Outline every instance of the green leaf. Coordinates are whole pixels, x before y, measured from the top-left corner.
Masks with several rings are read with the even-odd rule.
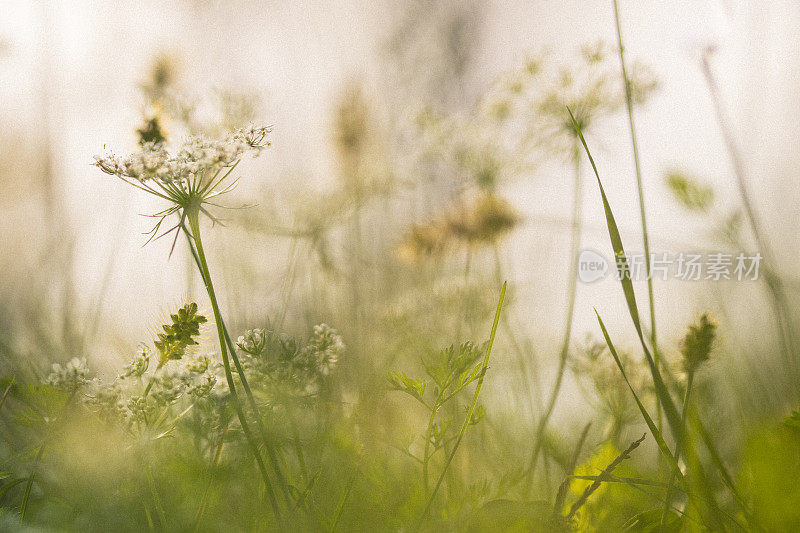
[[[596,315],[604,337],[610,352],[632,394],[637,405],[660,450],[667,460],[672,469],[683,483],[683,476],[679,468],[676,460],[666,443],[661,433],[630,383],[624,368],[599,313],[595,310]]]
[[[637,514],[630,518],[623,526],[623,531],[640,532],[654,533],[661,531],[660,526],[661,525],[662,509],[652,509]],[[663,531],[669,533],[677,533],[681,531],[683,526],[683,517],[671,511],[664,527]]]
[[[387,378],[391,389],[407,393],[412,396],[421,401],[427,385],[425,381],[407,376],[404,372],[396,371],[390,373]]]
[[[641,324],[633,286],[620,234],[612,211],[603,187],[597,168],[581,130],[572,113],[568,108],[570,116],[595,174],[602,198],[609,235],[620,275],[620,279],[630,316],[633,322],[651,372],[657,397],[663,408],[674,437],[678,442],[682,441],[682,429],[681,418],[675,405],[665,385],[659,370],[647,346]]]

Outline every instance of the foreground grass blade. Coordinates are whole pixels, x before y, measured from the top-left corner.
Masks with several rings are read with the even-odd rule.
[[[468,410],[463,424],[458,434],[453,447],[438,478],[437,482],[429,498],[422,514],[416,528],[418,530],[429,511],[432,503],[457,450],[469,425],[474,413],[488,366],[502,308],[506,290],[507,282],[504,282],[501,290],[489,340],[484,360],[482,365],[480,377],[478,380],[473,399]]]
[[[3,394],[0,398],[0,409],[3,406],[13,385],[15,384],[15,382],[14,378],[12,378],[9,384],[6,388]]]
[[[330,531],[332,533],[335,531],[336,527],[341,516],[346,502],[354,486],[359,471],[357,467],[356,470],[353,474],[338,504],[331,524]]]
[[[32,488],[40,462],[41,462],[46,445],[46,440],[38,448],[34,461],[34,465],[30,475],[27,480],[27,481],[20,509],[20,521],[24,520],[31,494]]]
[[[672,469],[683,483],[683,476],[679,468],[676,460],[666,443],[661,432],[656,425],[630,383],[624,368],[602,320],[595,309],[596,315],[605,340],[614,359],[647,425],[653,435],[660,450],[666,459]]]
[[[610,238],[620,274],[620,278],[628,309],[642,347],[653,378],[656,394],[665,414],[676,441],[681,441],[682,431],[680,416],[651,354],[644,337],[632,282],[629,273],[623,245],[615,219],[601,182],[597,168],[581,130],[571,111],[567,109],[595,174],[601,194]]]
[[[657,339],[657,326],[656,322],[651,260],[642,176],[633,108],[633,101],[631,83],[626,66],[618,2],[614,0],[613,4],[614,8],[619,57],[625,92],[626,109],[628,117],[638,196],[642,231],[643,249],[645,256],[645,267],[647,278],[648,301],[650,318],[650,337],[655,364],[659,367],[660,355]],[[660,430],[662,426],[661,412],[659,403],[656,420]]]
[[[288,483],[280,465],[280,459],[269,438],[263,422],[263,418],[258,407],[246,377],[244,369],[237,355],[236,350],[222,316],[217,317],[222,327],[222,332],[224,336],[224,341],[233,362],[251,408],[255,417],[255,421],[264,445],[271,466],[276,474],[277,480],[286,501],[287,506],[291,505],[288,489]],[[205,272],[191,233],[182,219],[179,225],[185,236],[194,261],[204,283],[207,284]]]
[[[247,442],[259,468],[275,517],[280,518],[280,512],[270,478],[258,447],[250,429],[239,397],[237,393],[230,366],[228,355],[224,325],[211,278],[200,235],[199,213],[196,209],[186,215],[194,245],[200,271],[205,287],[212,305],[226,378],[231,395],[232,402]],[[245,374],[237,369],[242,384],[246,382]],[[186,226],[180,224],[184,231]],[[288,494],[284,490],[284,495]]]

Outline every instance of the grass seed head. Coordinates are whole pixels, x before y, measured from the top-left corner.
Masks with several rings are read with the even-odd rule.
[[[699,318],[696,323],[689,326],[689,330],[684,338],[682,342],[681,351],[684,369],[689,373],[695,372],[701,365],[709,359],[716,333],[717,324],[710,319],[707,313],[703,313]]]

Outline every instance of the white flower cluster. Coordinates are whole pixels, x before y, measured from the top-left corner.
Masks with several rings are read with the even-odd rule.
[[[281,391],[289,395],[308,396],[318,392],[323,379],[331,374],[345,349],[344,341],[337,331],[325,324],[314,326],[313,336],[303,345],[298,345],[293,338],[277,335],[270,331],[259,329],[247,330],[237,341],[237,346],[243,352],[242,363],[251,382],[268,387],[274,392]]]
[[[132,361],[123,367],[123,371],[119,376],[120,379],[135,377],[140,377],[145,374],[149,366],[150,358],[150,349],[144,344],[140,344],[137,352]]]
[[[97,379],[93,380],[87,392],[86,403],[106,415],[129,424],[146,420],[148,413],[155,409],[161,410],[186,396],[192,401],[207,399],[213,397],[224,397],[227,393],[219,388],[219,384],[224,381],[221,365],[205,354],[190,354],[179,360],[171,360],[162,366],[148,373],[150,357],[150,348],[141,344],[131,362],[123,367],[123,372],[110,383],[104,383]]]
[[[55,387],[70,391],[74,391],[89,382],[89,369],[85,358],[80,358],[74,357],[64,365],[57,363],[53,364],[51,372],[46,380],[47,383]]]
[[[165,406],[173,403],[187,393],[195,399],[205,398],[210,394],[218,380],[216,368],[209,369],[209,359],[205,356],[205,364],[170,362],[156,372],[153,378],[153,385],[151,394],[157,405]]]
[[[326,376],[330,374],[337,364],[341,355],[345,349],[345,345],[342,337],[337,331],[326,324],[321,324],[314,327],[313,331],[313,335],[309,340],[305,349],[307,357],[313,362],[317,370],[321,375]]]
[[[260,354],[264,349],[266,341],[266,333],[264,330],[256,328],[245,332],[237,338],[237,346],[243,351],[249,354],[254,355]]]
[[[232,166],[249,150],[258,150],[268,145],[266,139],[269,129],[264,127],[252,127],[238,131],[224,139],[214,140],[199,136],[190,137],[182,145],[175,154],[171,154],[163,143],[145,143],[140,150],[122,158],[112,153],[95,156],[95,164],[106,173],[143,182],[150,180],[157,180],[163,183],[179,183],[199,177],[212,176],[221,169]]]

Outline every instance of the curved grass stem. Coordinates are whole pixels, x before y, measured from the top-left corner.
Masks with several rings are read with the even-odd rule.
[[[748,184],[748,179],[742,154],[730,125],[730,121],[723,104],[717,79],[712,70],[708,52],[702,56],[701,68],[706,81],[714,108],[718,126],[730,158],[744,211],[755,242],[764,259],[764,280],[771,297],[776,319],[776,327],[780,340],[782,355],[794,381],[799,371],[797,357],[796,333],[793,325],[791,309],[781,279],[770,243],[766,239],[761,220],[756,212],[753,199]]]
[[[668,485],[666,491],[665,501],[660,524],[659,531],[664,532],[670,511],[675,487],[676,472],[673,470],[670,475]],[[694,372],[690,371],[688,375],[686,388],[683,401],[681,421],[683,428],[684,440],[686,433],[686,423],[690,394],[694,379]],[[683,447],[683,442],[676,443],[675,456],[675,460],[679,462]]]
[[[253,412],[257,426],[269,459],[286,502],[287,506],[290,506],[290,495],[287,482],[280,465],[279,457],[272,445],[257,404],[247,381],[244,369],[236,353],[235,347],[222,317],[217,317],[221,325],[225,343],[231,356],[235,369],[239,376],[249,404]],[[206,277],[205,272],[200,260],[192,234],[181,221],[179,224],[185,235],[194,261],[205,283]],[[221,343],[223,337],[219,337]]]
[[[624,52],[619,11],[618,0],[613,0],[618,44],[618,49],[625,92],[625,99],[630,131],[631,144],[634,163],[641,222],[648,295],[650,322],[650,339],[655,365],[659,366],[660,352],[658,347],[653,286],[651,271],[651,261],[644,195],[642,181],[642,176],[636,132],[633,109],[633,101],[630,80],[627,73]],[[657,400],[657,425],[660,431],[662,428],[662,411],[661,404]]]
[[[194,244],[201,273],[213,310],[219,340],[225,375],[231,394],[232,402],[247,442],[255,459],[264,482],[268,497],[276,517],[281,516],[270,478],[244,413],[236,388],[231,369],[230,359],[228,353],[228,345],[219,307],[207,263],[201,238],[199,223],[199,209],[190,209],[185,212]],[[245,380],[244,373],[240,371],[239,375],[244,387]],[[232,356],[238,361],[233,351]],[[237,370],[241,366],[237,364]]]
[[[570,264],[568,282],[568,298],[566,324],[560,350],[555,382],[547,403],[538,423],[534,438],[534,445],[528,467],[525,473],[527,477],[527,486],[529,491],[532,484],[534,471],[542,448],[544,434],[555,407],[559,394],[566,368],[570,344],[577,287],[577,266],[580,250],[582,227],[582,191],[580,157],[580,146],[576,138],[573,153],[574,175],[574,192],[572,218]]]

